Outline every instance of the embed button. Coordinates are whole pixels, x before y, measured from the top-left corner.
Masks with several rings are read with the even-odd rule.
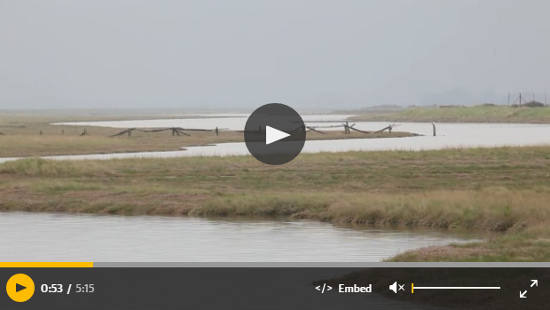
[[[352,286],[346,286],[343,284],[339,284],[339,293],[371,293],[372,291],[372,284],[370,284],[367,286],[359,286],[355,284]]]

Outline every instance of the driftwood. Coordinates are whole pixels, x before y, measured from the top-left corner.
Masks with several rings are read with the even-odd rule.
[[[318,128],[337,128],[346,126],[344,125],[329,125],[327,126],[309,126],[307,127]]]
[[[355,130],[357,129],[353,128],[356,124],[355,123],[351,125],[346,121],[345,125],[344,123],[344,128],[345,134],[351,134],[351,129]]]
[[[345,125],[344,123],[344,128],[345,134],[349,134],[351,133],[350,131],[350,127],[348,121],[346,121]]]
[[[208,132],[215,131],[211,129],[203,129],[189,128],[173,127],[171,128],[167,128],[170,129],[176,129],[182,131],[193,131]]]
[[[366,134],[370,134],[371,132],[361,130],[357,129],[352,126],[347,127],[351,130],[352,130]]]
[[[129,128],[131,129],[124,130],[116,134],[110,136],[108,137],[113,137],[120,136],[126,134],[129,136],[127,137],[131,137],[131,133],[135,130],[143,131],[144,130],[140,130],[135,128]]]
[[[326,133],[315,129],[315,127],[306,126],[306,127],[308,130],[309,131],[313,131],[321,134],[325,134]]]
[[[183,131],[184,129],[180,127],[171,127],[173,128],[168,128],[149,130],[145,130],[145,132],[157,132],[166,131],[170,131],[172,132],[172,136],[181,136],[182,134],[187,136],[191,136],[191,135],[184,132]]]
[[[161,128],[146,130],[135,128],[130,128],[122,131],[108,137],[113,137],[120,136],[126,134],[127,134],[130,138],[133,131],[149,132],[154,132],[171,131],[173,137],[174,136],[179,136],[183,135],[188,136],[192,136],[184,131],[196,131],[209,132],[214,131],[217,136],[221,130],[226,128],[220,128],[216,127],[214,130],[208,129],[183,128],[179,127],[171,127],[169,128]]]
[[[391,124],[386,127],[380,130],[375,132],[376,133],[380,133],[386,130],[388,130],[390,134],[391,133],[393,128],[401,125],[399,124]]]

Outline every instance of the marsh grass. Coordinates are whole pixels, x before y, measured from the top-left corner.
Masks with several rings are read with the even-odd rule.
[[[408,121],[415,122],[477,122],[484,123],[488,122],[505,123],[550,123],[550,107],[540,107],[536,108],[522,107],[494,106],[481,106],[441,108],[427,107],[421,107],[409,108],[395,112],[383,113],[373,113],[355,116],[350,119],[356,121],[399,121],[404,122]]]
[[[549,261],[550,219],[550,158],[550,147],[528,147],[520,148],[503,147],[499,148],[453,149],[414,152],[398,151],[303,154],[287,165],[279,166],[263,165],[250,156],[153,159],[120,159],[104,161],[59,161],[31,158],[0,164],[0,210],[9,211],[90,213],[126,215],[205,216],[211,217],[232,216],[309,219],[338,223],[352,223],[360,225],[430,227],[445,229],[470,229],[487,236],[487,241],[465,246],[432,247],[403,253],[391,259],[405,261]]]
[[[51,125],[53,121],[61,121],[57,118],[42,116],[17,115],[12,118],[0,115],[0,133],[5,134],[0,136],[0,157],[25,157],[55,155],[70,155],[162,151],[176,151],[186,147],[209,145],[230,142],[244,142],[244,133],[233,131],[221,131],[218,137],[212,132],[189,132],[190,136],[172,136],[170,132],[145,133],[135,130],[130,137],[126,135],[115,137],[108,137],[125,129],[115,128],[87,126]],[[306,139],[311,140],[342,139],[377,138],[395,138],[415,136],[416,134],[407,132],[377,133],[362,134],[357,132],[347,135],[343,131],[328,131],[324,134],[313,132],[308,133]],[[90,134],[85,136],[80,136],[84,129]]]

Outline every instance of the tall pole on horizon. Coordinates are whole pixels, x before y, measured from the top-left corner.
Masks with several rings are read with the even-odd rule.
[[[523,105],[522,104],[522,95],[520,91],[519,96],[519,106]]]

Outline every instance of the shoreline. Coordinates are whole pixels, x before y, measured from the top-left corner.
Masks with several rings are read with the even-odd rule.
[[[145,159],[122,159],[114,161],[56,161],[33,158],[0,164],[0,210],[7,211],[82,213],[102,214],[216,217],[243,216],[283,217],[362,225],[374,224],[386,227],[427,227],[488,232],[485,241],[472,244],[418,249],[399,254],[385,261],[549,261],[550,253],[544,240],[550,240],[550,229],[545,228],[550,221],[550,210],[546,211],[546,202],[550,196],[550,188],[546,186],[549,147],[505,147],[497,148],[402,152],[384,151],[304,154],[281,169],[265,166],[248,157]],[[524,246],[530,249],[531,256],[517,256],[525,252]]]
[[[136,132],[132,136],[108,137],[122,130],[106,127],[85,127],[89,135],[80,137],[81,128],[69,128],[72,126],[46,127],[43,131],[41,125],[23,130],[18,128],[11,131],[4,131],[4,135],[0,135],[0,142],[3,146],[0,150],[0,158],[26,157],[94,155],[155,152],[164,152],[185,151],[185,148],[207,146],[225,143],[244,143],[243,133],[236,131],[223,131],[217,136],[212,132],[193,132],[191,136],[173,136],[166,132],[150,133]],[[416,133],[399,131],[377,133],[373,132],[365,133],[354,132],[345,135],[343,131],[325,131],[324,133],[308,132],[305,141],[372,139],[417,137],[422,135]],[[42,131],[43,135],[37,134]]]

